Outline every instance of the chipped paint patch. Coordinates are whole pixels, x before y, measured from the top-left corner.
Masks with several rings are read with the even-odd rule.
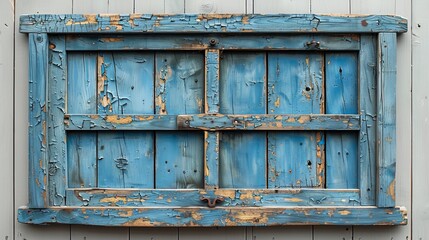
[[[105,120],[110,123],[117,124],[128,124],[132,122],[133,120],[131,116],[121,117],[117,115],[109,115],[105,117]]]

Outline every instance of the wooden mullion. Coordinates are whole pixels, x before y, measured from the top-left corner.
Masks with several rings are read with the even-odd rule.
[[[48,173],[47,164],[47,143],[48,139],[47,132],[46,100],[48,71],[48,37],[46,33],[33,33],[29,35],[29,95],[29,184],[29,208],[39,208],[48,207],[47,184]]]
[[[205,113],[215,114],[219,112],[219,65],[220,51],[215,49],[208,49],[205,53],[206,60],[205,73],[206,84],[205,91]],[[217,189],[219,186],[219,132],[213,132],[205,131],[204,134],[204,175],[205,189]]]
[[[391,207],[395,206],[395,181],[396,159],[396,71],[396,54],[397,42],[395,33],[380,33],[378,36],[378,72],[377,95],[378,112],[377,131],[377,159],[378,163],[377,168],[377,207]]]

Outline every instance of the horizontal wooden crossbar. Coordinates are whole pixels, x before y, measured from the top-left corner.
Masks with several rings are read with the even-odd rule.
[[[207,206],[207,203],[200,200],[200,197],[207,197],[213,199],[216,197],[221,197],[225,200],[216,206],[229,207],[237,206],[260,207],[267,206],[271,207],[278,206],[356,206],[360,205],[359,189],[221,189],[215,190],[193,189],[152,189],[148,190],[124,189],[85,189],[78,188],[67,190],[67,206],[117,206],[148,207],[179,206],[183,207],[194,206]]]
[[[210,115],[203,114],[199,115],[179,115],[177,121],[179,129],[183,129],[190,130],[194,129],[211,131],[218,130],[360,130],[359,115],[355,114],[345,115],[319,115],[321,114],[304,115],[284,114],[286,115],[272,114],[248,115],[224,115],[220,114]]]
[[[98,115],[65,115],[65,129],[68,130],[205,130],[209,131],[228,130],[325,130],[360,130],[360,117],[356,114],[332,115],[310,114],[312,115],[278,114],[229,115],[215,114],[200,114],[196,115]]]
[[[42,14],[22,15],[20,19],[20,32],[27,33],[138,33],[185,33],[238,32],[277,33],[336,32],[363,33],[386,32],[407,32],[407,20],[398,16],[376,15],[317,15],[313,14],[241,15],[222,14],[202,15],[156,15],[146,14],[118,15],[106,15],[102,14],[96,15],[67,14],[63,15]]]
[[[289,225],[328,225],[332,224],[339,225],[398,225],[407,223],[407,213],[405,209],[401,208],[352,207],[217,207],[213,208],[203,207],[173,207],[169,206],[164,208],[138,207],[55,207],[39,209],[20,208],[18,212],[18,221],[22,223],[37,224],[62,223],[67,224],[78,224],[108,226],[141,226],[145,227],[154,226],[166,227],[170,226],[183,227],[206,226],[266,226]]]

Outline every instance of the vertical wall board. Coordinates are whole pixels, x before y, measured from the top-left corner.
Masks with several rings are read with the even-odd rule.
[[[246,12],[244,13],[249,14],[253,14],[254,12],[254,0],[245,0],[246,8]]]
[[[152,13],[153,14],[161,14],[165,13],[165,4],[164,0],[134,0],[135,2],[135,13],[140,14]],[[185,0],[180,0],[182,1],[176,1],[178,2],[182,2]],[[183,7],[182,5],[182,9],[183,11]]]
[[[376,98],[377,70],[377,36],[363,35],[361,38],[361,49],[359,53],[359,97],[360,101],[359,108],[359,112],[361,116],[361,129],[359,139],[359,176],[360,181],[359,184],[361,199],[361,205],[375,205],[375,197],[376,183],[375,179],[376,173],[376,114],[377,102]]]
[[[375,1],[367,0],[351,0],[351,13],[354,14],[395,14],[396,11],[395,6],[395,0],[379,0]]]
[[[134,0],[109,0],[108,3],[108,13],[111,14],[128,14],[133,13],[134,9]]]
[[[15,118],[14,139],[15,145],[14,150],[15,174],[15,207],[24,206],[28,204],[28,178],[25,173],[28,171],[28,104],[28,68],[29,59],[28,50],[28,39],[27,35],[19,33],[19,15],[27,13],[70,13],[72,10],[72,1],[42,0],[17,0],[15,7],[15,87],[14,91],[15,99]],[[17,223],[15,220],[15,239],[48,240],[53,239],[57,240],[66,239],[70,239],[70,228],[68,225],[46,226],[38,227]],[[2,1],[6,3],[11,1]]]
[[[94,53],[69,53],[67,56],[67,67],[69,70],[67,73],[67,97],[66,112],[69,114],[92,114],[96,113],[97,105],[96,91],[97,75],[97,55]],[[96,132],[69,132],[67,135],[67,173],[68,187],[96,187],[97,178],[96,173]]]
[[[0,151],[2,154],[2,167],[0,170],[0,174],[2,177],[2,188],[3,196],[0,200],[0,216],[2,216],[2,223],[0,226],[0,239],[13,239],[14,207],[14,185],[13,172],[14,168],[13,159],[13,115],[14,111],[13,108],[14,104],[13,93],[13,81],[14,51],[13,47],[14,41],[14,1],[0,1],[0,44],[1,48],[0,61],[0,76],[2,76],[2,88],[0,88],[0,108],[4,117],[5,118],[0,119],[0,130],[1,134],[0,143]]]
[[[73,13],[76,14],[89,14],[108,13],[109,11],[109,0],[98,0],[94,1],[80,0],[71,0],[73,3]]]
[[[77,226],[72,226],[72,228],[70,240],[129,240],[129,228],[123,227],[101,227],[87,226],[83,226],[75,225]]]
[[[378,53],[380,57],[378,69],[378,84],[377,103],[378,107],[377,132],[377,152],[378,166],[376,204],[380,207],[391,207],[395,206],[395,186],[396,154],[396,95],[382,93],[396,93],[396,47],[397,43],[396,34],[392,33],[378,33]]]
[[[156,60],[155,99],[156,114],[191,114],[202,113],[204,109],[204,55],[200,53],[194,53],[175,52],[171,53],[156,53]],[[204,185],[203,181],[204,157],[204,141],[202,132],[160,132],[156,132],[156,184],[156,188],[202,188]]]
[[[283,227],[253,227],[253,229],[252,240],[271,240],[290,239],[309,240],[313,240],[312,226],[285,226]]]
[[[273,14],[278,13],[291,14],[310,13],[310,0],[254,0],[254,14]]]
[[[48,39],[47,34],[37,34],[33,33],[29,35],[29,63],[31,67],[29,74],[29,133],[30,137],[29,142],[29,186],[29,207],[36,208],[48,207],[48,187],[47,183],[48,179],[47,152],[47,118],[46,114],[47,102],[46,95],[48,72]]]
[[[204,238],[206,240],[246,240],[246,227],[232,227],[224,228],[220,228],[179,228],[179,239],[188,239],[186,240],[200,239]]]
[[[350,12],[349,0],[311,0],[311,13],[318,14],[349,14]]]
[[[427,58],[429,50],[427,43],[429,40],[429,16],[426,10],[429,6],[429,1],[414,0],[413,5],[412,33],[413,59],[413,126],[413,204],[413,228],[412,230],[414,239],[429,239],[429,230],[427,226],[429,226],[429,186],[429,173],[428,175],[429,163],[428,159],[429,151],[427,138],[429,135],[429,81],[427,81],[428,72],[427,71]],[[402,66],[401,65],[398,59],[398,67]],[[399,137],[398,142],[398,146],[400,146],[400,139]],[[400,163],[400,158],[398,158],[398,166]],[[400,69],[398,69],[398,77],[400,73]],[[399,83],[398,81],[398,91],[400,88]],[[400,38],[397,43],[400,44]],[[398,132],[398,137],[400,136],[400,132]],[[398,170],[398,178],[400,173]]]
[[[154,110],[154,53],[129,53],[125,52],[113,53],[104,52],[98,55],[98,113],[103,115],[108,113],[113,122],[116,116],[110,114],[153,114]],[[153,132],[128,132],[103,133],[98,133],[98,187],[153,188],[154,157],[153,150]]]
[[[66,149],[67,151],[66,138],[66,133],[64,129],[64,117],[66,106],[66,98],[65,98],[67,82],[67,70],[65,44],[65,36],[51,36],[49,39],[49,53],[48,58],[49,70],[48,87],[48,117],[47,121],[49,141],[48,162],[48,171],[49,175],[48,179],[49,193],[49,204],[56,206],[65,205],[65,191],[67,183],[65,176],[67,172]]]
[[[244,0],[239,1],[219,0],[185,0],[185,13],[246,13],[246,4]]]
[[[358,68],[357,55],[354,53],[334,53],[325,55],[326,87],[326,114],[356,114],[358,111]],[[358,150],[357,146],[358,142],[358,138],[357,133],[351,132],[328,132],[326,135],[326,188],[358,188],[357,178],[358,170]]]
[[[324,83],[322,74],[324,69],[323,63],[324,59],[322,54],[282,54],[269,53],[268,58],[268,112],[271,114],[318,114],[324,112]],[[273,188],[296,187],[320,187],[324,185],[324,170],[323,153],[324,145],[319,145],[323,140],[323,135],[319,132],[304,132],[294,131],[292,132],[268,132],[268,187]]]
[[[176,14],[185,13],[185,4],[184,0],[164,0],[164,13],[169,14]],[[134,0],[137,1],[143,1],[141,0]]]
[[[225,52],[221,58],[220,65],[220,113],[239,114],[262,114],[266,113],[266,91],[265,87],[266,79],[266,55],[263,53],[250,53]],[[220,187],[233,188],[266,188],[266,132],[222,132],[220,140],[220,155],[219,159],[220,173]]]
[[[353,238],[353,233],[351,225],[346,227],[342,226],[314,226],[314,234],[313,239],[318,240],[352,240]]]
[[[167,227],[169,228],[130,228],[130,239],[128,240],[177,240],[179,239],[178,234],[178,229],[180,228],[173,228]]]

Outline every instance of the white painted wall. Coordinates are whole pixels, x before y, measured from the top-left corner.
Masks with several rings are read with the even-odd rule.
[[[427,137],[429,133],[429,79],[426,79],[426,58],[429,54],[429,13],[429,2],[425,0],[413,0],[413,7],[410,0],[61,0],[0,0],[0,78],[2,85],[0,89],[0,109],[3,113],[0,123],[1,183],[2,196],[0,200],[0,239],[39,240],[84,239],[88,240],[105,239],[131,240],[156,239],[240,239],[247,240],[300,239],[332,240],[339,239],[412,239],[423,240],[429,238],[429,149]],[[300,226],[265,228],[161,228],[108,228],[60,225],[54,226],[32,226],[16,223],[16,208],[27,204],[27,163],[28,147],[27,143],[28,95],[28,55],[27,36],[18,32],[18,18],[20,14],[29,13],[106,13],[277,13],[394,14],[401,15],[409,19],[409,32],[398,37],[398,57],[397,120],[398,124],[397,175],[397,204],[408,207],[410,220],[408,226],[392,227],[370,227]],[[411,188],[412,182],[414,187],[413,198]]]

